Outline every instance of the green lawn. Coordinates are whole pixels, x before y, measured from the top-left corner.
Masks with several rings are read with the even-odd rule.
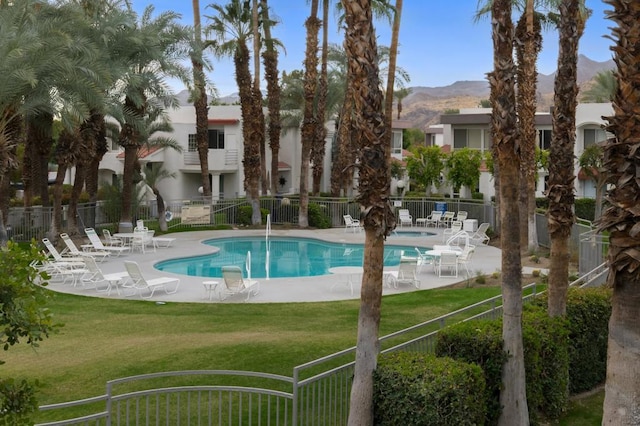
[[[94,298],[55,293],[49,306],[56,319],[65,325],[35,350],[23,345],[15,346],[3,353],[3,376],[37,379],[40,383],[38,398],[40,404],[69,401],[103,394],[107,380],[134,375],[161,371],[203,369],[226,369],[258,371],[291,376],[292,367],[355,345],[359,301],[272,304],[190,303],[157,304],[153,302]],[[500,287],[478,287],[474,288],[426,290],[383,297],[380,334],[384,335],[428,320],[499,294]]]

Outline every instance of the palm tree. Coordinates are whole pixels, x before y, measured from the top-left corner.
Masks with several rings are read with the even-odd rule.
[[[157,163],[155,164],[150,164],[150,167],[145,168],[144,177],[145,182],[152,190],[156,197],[159,227],[161,231],[165,232],[168,230],[166,218],[165,214],[166,208],[163,198],[158,187],[158,183],[164,179],[175,178],[177,174],[174,172],[172,173],[163,168],[162,164]]]
[[[278,52],[276,48],[276,40],[272,38],[271,32],[271,28],[275,23],[269,17],[269,8],[267,4],[267,0],[261,0],[262,23],[265,37],[265,49],[262,54],[265,71],[265,78],[267,83],[268,101],[269,120],[268,125],[269,145],[271,150],[271,162],[270,173],[271,181],[270,185],[272,194],[276,194],[278,185],[280,134],[282,127],[280,117],[281,91],[278,76]]]
[[[604,172],[603,167],[603,153],[601,144],[594,144],[586,147],[578,160],[580,169],[594,184],[596,193],[595,196],[595,212],[594,216],[596,220],[601,216],[604,191],[606,187],[607,176]]]
[[[359,316],[355,368],[350,400],[349,425],[373,425],[373,372],[376,366],[382,287],[384,241],[395,226],[395,216],[388,201],[390,180],[389,155],[384,143],[390,130],[383,111],[383,96],[380,85],[375,31],[372,22],[371,2],[367,0],[344,1],[347,26],[345,41],[353,93],[355,130],[362,135],[361,140],[358,201],[364,214],[361,218],[366,232],[360,309]]]
[[[600,103],[611,102],[616,91],[617,87],[617,81],[612,69],[611,70],[602,71],[596,74],[594,78],[594,84],[582,94],[582,97],[581,101],[587,103]]]
[[[204,47],[202,39],[202,30],[199,0],[192,0],[192,5],[194,18],[193,41],[191,56],[193,76],[193,90],[191,94],[195,111],[196,119],[196,143],[200,162],[201,174],[202,195],[205,197],[211,197],[212,191],[209,178],[208,155],[208,109],[206,87],[204,52]]]
[[[239,91],[243,124],[242,128],[244,143],[243,168],[245,176],[244,187],[252,206],[252,224],[259,224],[261,220],[259,201],[260,162],[260,138],[264,138],[264,129],[259,133],[255,133],[259,128],[256,114],[252,80],[249,68],[250,56],[247,44],[252,37],[251,10],[249,3],[238,0],[232,0],[224,6],[213,4],[209,6],[216,11],[217,16],[207,16],[211,23],[208,28],[216,37],[215,41],[210,43],[218,56],[233,56],[236,75],[236,81]]]
[[[124,167],[123,174],[121,227],[129,229],[133,216],[132,209],[133,191],[138,151],[144,142],[143,131],[147,117],[157,114],[156,108],[167,108],[177,106],[177,100],[164,81],[164,77],[176,77],[186,81],[187,73],[181,62],[186,56],[189,36],[185,28],[177,25],[178,15],[172,12],[164,12],[153,18],[154,7],[148,5],[137,24],[129,29],[131,43],[121,45],[119,54],[127,66],[127,72],[121,77],[118,87],[117,97],[123,100],[124,110],[118,142],[124,149]]]
[[[514,32],[511,16],[511,0],[494,0],[491,9],[492,33],[494,52],[494,70],[488,75],[491,91],[490,98],[492,106],[491,128],[495,151],[500,172],[500,212],[502,255],[503,330],[503,350],[508,356],[502,370],[502,388],[500,396],[502,410],[499,425],[529,425],[526,395],[522,330],[521,259],[520,250],[518,203],[518,188],[520,160],[516,150],[516,143],[519,139],[516,117],[515,78],[516,68],[513,61],[513,36]]]
[[[410,89],[404,87],[398,89],[394,91],[394,96],[397,100],[397,119],[400,120],[401,113],[403,108],[402,103],[403,99],[407,97],[410,93]]]
[[[329,20],[328,16],[329,0],[323,0],[322,41],[321,67],[318,85],[317,104],[317,113],[318,121],[317,123],[315,137],[311,147],[311,161],[313,165],[312,172],[312,192],[315,196],[319,195],[321,180],[324,170],[323,161],[324,163],[326,130],[324,123],[326,119],[328,88],[328,28]]]
[[[606,209],[599,224],[599,231],[610,231],[610,245],[608,254],[609,282],[613,289],[612,312],[609,322],[607,372],[602,424],[614,425],[626,425],[637,424],[640,404],[638,385],[640,381],[640,341],[637,337],[640,313],[640,263],[635,253],[639,251],[637,232],[638,225],[637,200],[640,196],[635,175],[640,165],[637,155],[639,144],[637,137],[639,130],[637,115],[637,100],[640,95],[640,56],[637,47],[640,42],[640,9],[637,4],[619,0],[608,0],[613,9],[608,15],[616,24],[612,31],[615,43],[612,47],[616,69],[614,73],[618,87],[613,98],[614,115],[608,118],[609,124],[606,129],[616,136],[604,143],[604,167],[608,176],[608,183],[612,185],[607,197],[611,207]]]
[[[260,179],[262,194],[267,194],[268,185],[266,167],[265,119],[262,104],[263,106],[262,92],[260,86],[260,54],[262,42],[261,37],[261,23],[259,19],[258,0],[252,0],[252,5],[251,9],[252,15],[253,51],[254,78],[252,91],[254,108],[254,113],[251,124],[253,135],[259,145],[260,157]]]
[[[560,36],[558,64],[554,90],[554,101],[555,107],[552,114],[552,138],[550,150],[549,177],[547,195],[549,200],[548,225],[551,242],[550,257],[548,312],[550,316],[566,315],[566,297],[568,288],[569,240],[574,219],[573,207],[574,203],[574,178],[575,112],[576,112],[578,89],[577,80],[577,62],[578,42],[584,29],[585,22],[578,3],[574,1],[563,0],[560,6],[560,17],[559,28]]]
[[[318,0],[311,0],[311,10],[310,15],[305,22],[306,32],[306,48],[304,64],[304,100],[303,119],[301,133],[301,158],[299,215],[298,223],[301,228],[305,228],[309,226],[308,217],[308,208],[309,198],[308,189],[309,171],[311,156],[311,148],[316,135],[316,126],[319,120],[315,110],[315,101],[317,82],[317,76],[318,72],[317,67],[318,59],[317,55],[318,45],[318,35],[321,22],[317,17],[318,11]]]
[[[386,134],[385,144],[388,152],[387,157],[390,158],[391,142],[392,137],[391,132],[391,125],[393,117],[392,105],[393,105],[395,82],[398,47],[399,32],[403,2],[402,0],[396,0],[396,4],[394,14],[394,18],[392,26],[392,33],[391,44],[389,50],[389,63],[387,75],[387,84],[385,98],[385,117],[389,130]]]

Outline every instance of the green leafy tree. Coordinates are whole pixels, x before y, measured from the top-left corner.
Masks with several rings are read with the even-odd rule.
[[[459,192],[460,188],[463,186],[473,189],[479,180],[480,174],[480,169],[483,159],[482,152],[468,148],[463,148],[454,151],[450,154],[446,161],[447,174],[446,175],[453,188],[454,192]]]
[[[422,130],[415,128],[411,128],[403,130],[403,148],[407,149],[412,146],[423,144],[425,140],[425,134]]]
[[[612,70],[605,70],[605,71],[598,72],[594,78],[594,84],[587,90],[583,94],[581,101],[587,103],[602,103],[611,102],[617,88],[617,82]]]
[[[431,195],[431,190],[432,184],[438,186],[440,181],[440,177],[445,165],[445,155],[438,146],[432,146],[428,147],[418,146],[411,150],[413,155],[407,158],[407,170],[410,178],[417,183],[425,187],[427,195]]]
[[[42,261],[43,257],[39,252],[35,242],[26,250],[9,240],[6,248],[0,249],[0,269],[3,273],[0,283],[0,327],[3,331],[0,335],[0,343],[6,351],[12,346],[23,342],[35,348],[60,326],[54,324],[51,312],[45,307],[50,295],[45,290],[47,275],[30,266],[31,261]],[[5,425],[32,424],[30,420],[31,415],[37,408],[33,385],[23,380],[19,381],[9,378],[2,378],[0,382],[0,424]]]
[[[595,219],[597,219],[601,216],[602,210],[603,193],[606,186],[607,177],[605,173],[603,173],[603,154],[602,145],[594,144],[585,148],[579,159],[579,166],[581,167],[581,171],[586,174],[587,177],[594,182],[596,191],[595,212]]]

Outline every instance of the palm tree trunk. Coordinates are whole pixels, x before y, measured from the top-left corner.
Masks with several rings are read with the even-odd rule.
[[[494,70],[489,76],[492,110],[491,121],[494,145],[500,172],[500,212],[502,256],[503,328],[502,332],[504,352],[508,355],[502,371],[502,389],[500,393],[500,402],[502,409],[498,424],[506,426],[530,424],[527,406],[522,331],[522,292],[518,200],[520,159],[516,151],[516,142],[519,138],[516,116],[515,87],[515,68],[512,55],[513,43],[513,27],[511,19],[511,0],[494,0],[492,7],[492,21],[494,56]]]
[[[262,107],[262,96],[260,80],[261,73],[260,70],[260,50],[262,43],[260,35],[260,26],[258,6],[258,0],[252,0],[252,16],[253,48],[254,79],[253,88],[253,100],[255,107],[255,131],[260,133],[254,135],[259,146],[260,154],[260,181],[262,194],[266,196],[269,185],[267,179],[266,160],[265,125],[265,120]]]
[[[317,197],[320,192],[321,181],[324,171],[325,141],[327,133],[324,123],[326,119],[326,115],[328,83],[328,72],[327,68],[328,48],[328,16],[329,0],[323,0],[323,39],[321,61],[321,69],[318,89],[317,114],[318,120],[315,138],[312,148],[311,160],[313,164],[312,177],[312,193]]]
[[[194,87],[193,102],[196,118],[196,142],[200,165],[202,192],[203,197],[211,197],[212,191],[209,178],[208,155],[208,109],[203,60],[202,32],[201,25],[199,0],[192,0],[192,5],[194,20],[194,43],[192,55],[192,64]]]
[[[527,0],[526,11],[518,23],[516,31],[517,43],[515,43],[518,63],[518,91],[517,95],[520,130],[520,154],[521,158],[519,207],[520,213],[520,230],[521,248],[534,252],[538,249],[537,235],[535,224],[535,183],[537,172],[535,155],[536,139],[535,116],[536,108],[537,74],[536,63],[542,44],[539,21],[534,19],[533,6],[533,0]]]
[[[385,145],[391,130],[390,122],[385,119],[383,108],[383,95],[379,88],[379,76],[376,38],[372,20],[371,2],[367,0],[355,0],[344,3],[347,26],[345,44],[354,91],[354,110],[356,131],[361,135],[362,146],[360,151],[359,192],[358,201],[366,214],[362,217],[366,233],[363,264],[364,272],[362,280],[355,367],[350,402],[348,425],[373,425],[373,372],[376,366],[379,349],[378,341],[382,288],[384,240],[395,227],[395,216],[389,203],[390,180],[389,151]]]
[[[263,17],[263,26],[265,37],[265,44],[266,48],[263,54],[263,60],[267,85],[268,99],[269,123],[268,130],[269,140],[269,144],[271,151],[271,180],[270,185],[272,194],[278,193],[279,177],[279,155],[281,126],[280,119],[280,89],[278,71],[278,53],[275,48],[271,34],[271,25],[269,17],[267,0],[261,0],[261,6]]]
[[[574,178],[575,112],[576,112],[578,88],[577,83],[577,64],[578,42],[582,32],[579,25],[580,17],[578,1],[563,0],[559,7],[560,11],[560,47],[554,93],[554,108],[552,116],[553,133],[550,151],[549,174],[549,187],[547,193],[549,199],[548,224],[551,241],[550,255],[553,260],[550,265],[548,310],[549,316],[563,316],[566,312],[566,297],[568,289],[568,275],[569,258],[568,241],[574,221]]]
[[[637,110],[640,91],[640,3],[620,0],[607,1],[613,8],[608,17],[615,22],[612,38],[616,43],[612,48],[617,69],[614,74],[619,82],[613,100],[614,116],[608,118],[609,123],[606,130],[616,136],[604,143],[604,167],[607,183],[612,184],[607,197],[609,204],[599,223],[599,231],[610,231],[610,246],[608,255],[609,273],[609,285],[613,288],[612,311],[609,323],[607,370],[602,425],[627,425],[638,424],[640,413],[640,394],[637,387],[640,380],[640,265],[637,254],[640,250],[637,232],[639,220],[637,209],[640,192],[637,183],[637,171],[640,167],[638,135],[640,131]]]
[[[309,192],[308,190],[309,176],[309,172],[311,157],[311,149],[316,133],[316,127],[318,118],[314,111],[314,107],[317,83],[317,63],[318,35],[321,22],[317,17],[318,7],[318,0],[312,0],[311,5],[311,12],[305,23],[306,31],[306,41],[304,85],[304,99],[303,120],[301,132],[302,143],[301,154],[300,191],[299,224],[300,228],[305,228],[309,227],[308,214]]]

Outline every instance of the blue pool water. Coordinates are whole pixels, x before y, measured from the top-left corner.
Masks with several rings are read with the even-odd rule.
[[[396,230],[390,235],[392,236],[407,237],[412,237],[433,236],[437,234],[433,232],[423,231],[404,231]]]
[[[270,247],[270,277],[275,278],[316,276],[329,274],[328,269],[339,266],[362,266],[364,246],[359,244],[334,243],[305,238],[271,237],[269,241]],[[266,242],[264,237],[240,237],[205,240],[205,244],[220,248],[219,253],[166,260],[156,264],[155,268],[162,271],[191,276],[212,277],[222,277],[221,266],[238,265],[246,273],[245,264],[247,252],[251,251],[251,278],[265,278]],[[398,265],[403,250],[410,255],[416,252],[414,246],[396,245],[385,245],[384,264],[388,266]]]

